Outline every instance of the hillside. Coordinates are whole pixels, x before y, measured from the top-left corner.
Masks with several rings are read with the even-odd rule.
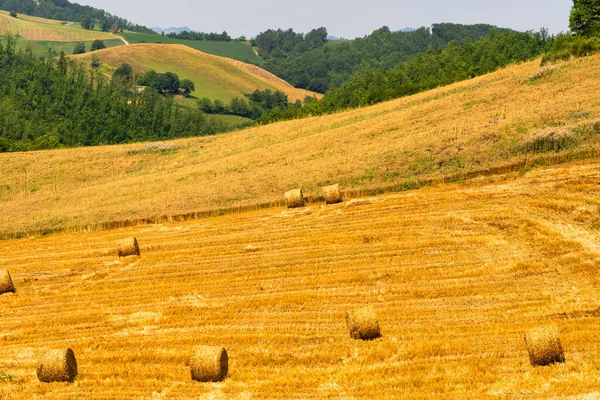
[[[316,118],[289,121],[211,137],[174,141],[165,146],[144,144],[9,154],[0,154],[0,224],[1,234],[10,236],[20,232],[95,225],[119,226],[114,221],[150,219],[217,209],[227,209],[281,201],[283,191],[300,186],[311,196],[317,196],[321,185],[337,182],[357,195],[385,190],[402,190],[447,180],[459,180],[473,176],[527,168],[537,164],[564,162],[570,159],[594,157],[598,152],[598,124],[600,57],[593,56],[540,71],[539,61],[522,64],[471,80],[367,108]]]
[[[122,34],[128,42],[133,44],[138,43],[173,44],[182,44],[203,52],[219,56],[230,58],[241,61],[259,65],[265,61],[256,55],[253,48],[247,43],[235,41],[226,42],[222,41],[194,40],[183,40],[166,36],[132,32],[124,32]]]
[[[168,223],[102,232],[54,235],[50,237],[0,242],[3,268],[9,268],[18,293],[0,295],[3,325],[0,335],[0,394],[1,398],[76,399],[139,398],[155,399],[346,398],[470,398],[593,399],[600,390],[600,347],[598,305],[600,238],[597,230],[600,190],[597,161],[480,179],[465,184],[448,185],[328,207],[316,206],[293,212],[278,208],[184,223]],[[548,324],[557,324],[567,363],[532,369],[523,340],[523,331]],[[190,380],[189,356],[197,344],[225,346],[229,355],[229,375],[223,383],[197,383]],[[36,362],[45,349],[71,347],[77,356],[79,374],[74,384],[41,384],[36,377]],[[377,311],[383,337],[370,343],[351,340],[345,325],[345,312],[370,303]],[[142,257],[119,259],[115,251],[115,240],[134,235],[139,239]],[[115,203],[122,199],[107,192]]]
[[[174,72],[182,79],[188,79],[193,80],[197,89],[191,94],[199,99],[205,97],[227,101],[235,97],[240,97],[257,89],[262,90],[268,89],[281,91],[287,94],[290,101],[303,100],[307,96],[318,96],[314,93],[294,88],[281,79],[256,66],[238,61],[201,52],[184,45],[152,44],[133,44],[128,46],[113,48],[92,53],[100,58],[101,62],[113,68],[117,68],[123,63],[129,63],[133,68],[135,73],[143,72],[152,69],[160,73]],[[92,55],[88,53],[73,57],[88,63],[91,59]]]
[[[48,41],[63,42],[92,41],[96,39],[107,40],[114,40],[115,36],[110,33],[90,30],[86,30],[72,26],[64,25],[59,21],[35,17],[31,17],[20,13],[17,18],[10,17],[9,12],[4,11],[0,11],[0,33],[5,34],[19,35],[23,39],[29,41]]]

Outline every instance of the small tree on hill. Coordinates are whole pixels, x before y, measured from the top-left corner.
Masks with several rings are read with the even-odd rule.
[[[573,0],[573,4],[570,15],[569,28],[576,34],[584,36],[592,36],[600,33],[600,0]]]
[[[10,16],[14,18],[17,18],[17,12],[15,10],[11,10],[10,12]]]
[[[82,18],[81,24],[82,28],[87,30],[91,30],[94,29],[95,25],[95,20],[88,16],[83,19]]]
[[[107,19],[105,19],[101,21],[100,27],[103,32],[107,32],[111,29],[112,25],[112,22]]]
[[[191,92],[195,90],[195,86],[194,82],[188,79],[185,79],[181,81],[181,88],[183,91],[184,96],[189,97],[191,93]]]
[[[133,70],[130,64],[126,63],[123,63],[120,67],[116,69],[113,75],[113,79],[116,79],[126,83],[129,83],[133,81]]]
[[[106,48],[106,47],[105,43],[102,40],[98,39],[97,39],[92,42],[90,50],[93,51],[104,49]]]
[[[74,55],[78,54],[82,54],[86,52],[85,45],[83,42],[77,42],[74,47],[73,53]]]
[[[91,62],[91,64],[90,64],[93,69],[100,67],[101,62],[98,56],[96,55],[92,55]]]

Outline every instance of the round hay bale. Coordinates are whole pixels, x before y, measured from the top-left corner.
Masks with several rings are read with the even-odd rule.
[[[136,237],[124,239],[117,242],[117,251],[119,257],[123,257],[135,255],[140,256],[140,251],[139,247]]]
[[[359,340],[372,340],[381,337],[381,334],[379,324],[375,310],[372,306],[360,308],[346,312],[346,323],[349,330],[351,338]]]
[[[288,208],[296,208],[303,207],[305,204],[305,200],[301,189],[295,189],[287,192],[284,194],[286,204]]]
[[[6,293],[12,292],[14,294],[15,290],[10,274],[8,270],[0,270],[0,295]]]
[[[54,382],[72,382],[78,374],[77,365],[74,353],[70,347],[65,349],[55,350],[50,350],[43,355],[38,362],[37,367],[37,376],[40,381],[45,383]]]
[[[333,185],[327,186],[322,188],[323,194],[325,198],[326,204],[334,204],[341,203],[342,201],[342,194],[341,192],[338,184]]]
[[[532,366],[544,366],[558,362],[563,363],[565,362],[565,358],[562,346],[560,341],[558,327],[556,326],[546,326],[527,331],[524,333],[524,337],[530,360]]]
[[[228,355],[224,347],[204,346],[198,346],[194,348],[190,361],[191,376],[193,380],[203,382],[216,382],[224,380],[228,373]]]

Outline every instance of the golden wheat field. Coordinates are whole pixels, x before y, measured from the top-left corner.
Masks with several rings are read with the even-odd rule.
[[[287,190],[300,186],[310,196],[320,196],[320,186],[338,183],[346,190],[370,192],[386,186],[398,189],[414,187],[426,182],[488,174],[541,163],[549,164],[600,155],[599,135],[593,132],[581,140],[577,129],[598,124],[600,101],[600,56],[595,56],[559,65],[547,75],[532,80],[539,68],[539,60],[510,67],[492,74],[402,99],[333,115],[283,122],[215,136],[175,141],[165,144],[144,144],[6,154],[0,154],[0,235],[6,237],[21,233],[95,226],[99,224],[148,218],[159,221],[175,215],[277,202]],[[553,151],[539,151],[535,145],[546,142],[563,146]]]
[[[4,11],[0,11],[0,34],[8,34],[17,35],[25,40],[38,41],[59,41],[64,42],[85,41],[97,39],[106,40],[116,39],[116,37],[107,32],[91,31],[66,25],[61,25],[60,21],[51,20],[19,14],[17,18],[10,17],[9,12]]]
[[[1,266],[9,269],[18,293],[1,295],[0,398],[7,399],[145,398],[149,399],[354,398],[596,398],[600,395],[599,238],[600,162],[588,161],[443,185],[402,193],[353,200],[337,205],[314,204],[298,210],[275,208],[179,223],[152,224],[110,231],[52,235],[0,242]],[[530,365],[523,337],[524,330],[550,324],[558,325],[567,363],[535,368]],[[229,374],[223,383],[201,383],[190,380],[189,358],[194,345],[223,345],[229,354]],[[45,349],[72,347],[79,363],[79,374],[74,383],[39,383],[35,374],[36,360]],[[376,307],[383,337],[368,343],[351,339],[345,325],[345,312],[363,304]],[[117,258],[115,241],[132,235],[140,241],[141,257]]]

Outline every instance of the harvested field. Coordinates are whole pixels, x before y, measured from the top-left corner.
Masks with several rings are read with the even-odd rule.
[[[9,12],[4,11],[0,11],[0,32],[3,36],[8,33],[13,35],[17,35],[23,39],[29,41],[51,41],[64,42],[87,41],[98,39],[105,40],[115,39],[116,37],[107,32],[91,31],[71,26],[61,25],[61,21],[56,21],[19,14],[17,18],[10,17]]]
[[[283,122],[215,136],[174,141],[177,151],[161,153],[138,153],[143,144],[7,154],[0,154],[0,237],[22,236],[29,233],[82,227],[117,226],[123,222],[145,219],[161,221],[191,213],[277,203],[289,188],[302,188],[306,197],[317,195],[323,186],[339,183],[347,199],[395,190],[399,191],[426,185],[465,179],[581,159],[600,157],[600,84],[600,55],[566,63],[551,75],[531,83],[529,77],[539,70],[539,61],[513,66],[489,75],[374,106],[321,117]],[[143,45],[132,45],[114,49],[118,50]]]
[[[277,398],[372,398],[397,396],[407,398],[593,398],[600,390],[600,313],[598,304],[600,255],[600,161],[591,161],[485,178],[380,197],[349,207],[344,203],[327,207],[313,204],[303,213],[290,213],[283,207],[187,222],[158,224],[99,232],[64,234],[0,242],[1,263],[9,268],[18,293],[0,296],[3,327],[0,333],[0,376],[11,376],[0,383],[0,397],[5,398]],[[77,354],[78,375],[74,384],[40,384],[35,375],[39,348],[69,348]],[[523,338],[524,331],[545,325],[557,325],[567,363],[532,368]],[[195,345],[225,346],[229,357],[229,374],[222,383],[201,383],[190,380],[189,357]],[[370,343],[349,338],[345,320],[347,310],[373,303],[384,336]],[[113,246],[120,237],[138,237],[142,256],[118,259]],[[249,244],[261,250],[254,252],[244,250]]]

